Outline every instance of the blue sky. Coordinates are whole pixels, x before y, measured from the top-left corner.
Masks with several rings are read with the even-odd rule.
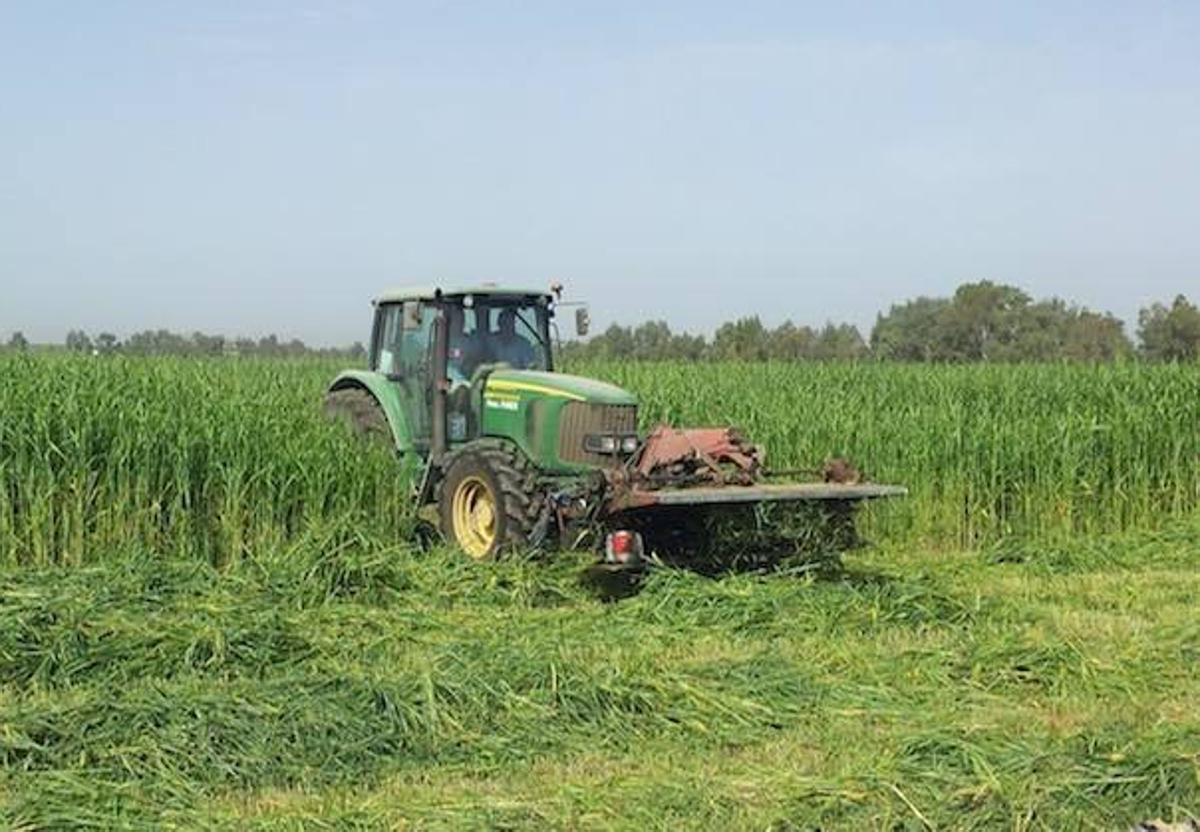
[[[0,334],[19,328],[36,340],[60,340],[69,327],[125,333],[148,327],[294,336],[322,344],[366,338],[371,295],[387,286],[436,280],[564,281],[571,295],[591,300],[596,324],[664,317],[676,328],[706,330],[735,315],[758,313],[769,323],[850,320],[868,329],[877,311],[916,294],[946,294],[961,281],[988,278],[1112,311],[1131,323],[1139,306],[1181,292],[1200,297],[1200,3],[1170,3],[663,3],[136,2],[0,2]]]

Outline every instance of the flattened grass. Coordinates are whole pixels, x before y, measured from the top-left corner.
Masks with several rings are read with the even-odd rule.
[[[854,555],[836,577],[736,574],[716,580],[676,569],[653,574],[636,596],[611,604],[578,581],[583,559],[547,564],[518,560],[482,570],[445,553],[391,550],[384,569],[347,546],[344,565],[320,550],[290,550],[221,572],[204,563],[170,564],[137,554],[70,571],[9,571],[0,581],[0,751],[4,819],[41,829],[90,818],[96,828],[172,823],[227,828],[846,828],[1115,828],[1149,816],[1185,816],[1200,803],[1200,681],[1194,671],[1200,643],[1193,602],[1200,589],[1200,526],[1190,524],[1165,533],[1083,542],[1043,568],[984,553],[951,555],[892,550]]]

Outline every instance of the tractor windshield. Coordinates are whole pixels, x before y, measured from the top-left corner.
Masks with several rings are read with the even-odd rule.
[[[451,375],[469,379],[476,367],[484,364],[505,363],[516,369],[549,370],[552,366],[548,327],[548,314],[545,305],[525,298],[477,297],[471,306],[462,308],[461,330],[451,329],[449,362]]]

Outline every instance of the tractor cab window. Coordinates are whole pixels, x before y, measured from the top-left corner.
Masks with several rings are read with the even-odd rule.
[[[505,363],[517,369],[547,370],[551,368],[548,310],[542,305],[522,299],[480,298],[469,303],[444,303],[447,325],[447,374],[452,384],[468,384],[479,365]],[[372,365],[377,371],[393,377],[417,378],[431,373],[434,322],[438,313],[436,304],[411,302],[382,305],[378,311]]]
[[[437,311],[428,305],[409,302],[404,304],[389,304],[380,308],[377,329],[377,338],[374,366],[377,371],[392,376],[418,377],[428,372],[433,326]]]
[[[476,334],[475,309],[466,309],[457,305],[450,305],[446,307],[447,335],[447,375],[452,385],[467,383],[477,366],[481,363]]]
[[[428,393],[432,388],[432,338],[437,311],[435,307],[415,300],[402,303],[391,303],[378,306],[372,349],[372,367],[378,372],[386,375],[395,385],[413,444],[419,447],[426,447],[430,439],[431,425],[428,403]]]
[[[516,369],[547,370],[551,368],[547,312],[543,306],[527,302],[495,301],[476,305],[473,309],[471,337],[476,355],[476,364],[506,363]]]
[[[470,306],[454,304],[447,307],[448,335],[447,371],[452,385],[468,382],[477,368],[486,364],[505,363],[517,369],[547,370],[551,368],[547,310],[542,306],[524,301],[492,299],[473,299]]]

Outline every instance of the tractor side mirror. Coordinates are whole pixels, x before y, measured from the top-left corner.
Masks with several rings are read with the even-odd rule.
[[[581,337],[587,335],[590,327],[590,316],[587,307],[578,307],[575,313],[575,322],[576,334]]]

